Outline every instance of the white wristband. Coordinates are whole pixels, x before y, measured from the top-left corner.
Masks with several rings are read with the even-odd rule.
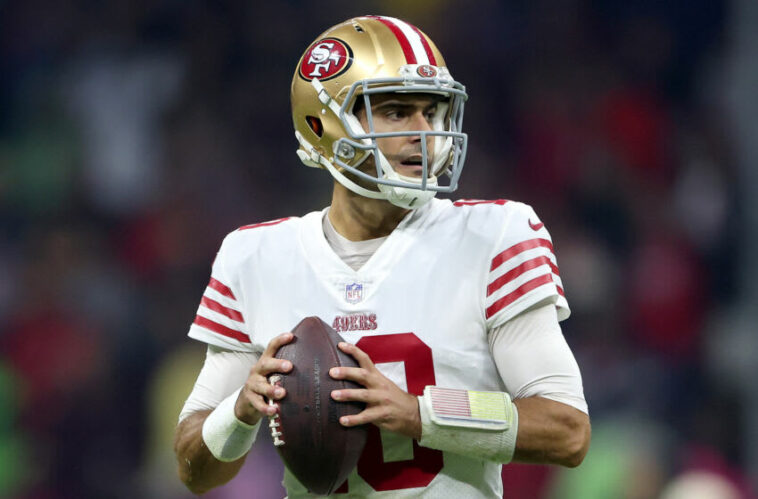
[[[422,424],[422,434],[419,444],[426,447],[472,457],[480,458],[505,464],[512,460],[516,444],[518,429],[518,410],[505,392],[472,392],[465,390],[444,389],[427,386],[423,396],[419,396],[419,408]],[[475,400],[484,398],[488,403],[487,407],[477,404]],[[478,414],[484,412],[485,418]],[[462,406],[468,410],[461,410]]]
[[[221,462],[229,462],[237,460],[249,451],[256,437],[260,424],[260,420],[254,425],[250,425],[238,420],[234,412],[236,401],[242,388],[240,388],[220,403],[207,417],[202,428],[202,438],[212,455]]]

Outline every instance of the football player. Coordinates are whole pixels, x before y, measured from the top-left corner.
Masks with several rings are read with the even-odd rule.
[[[204,492],[235,477],[263,421],[277,410],[267,402],[285,397],[283,389],[267,383],[268,374],[292,370],[290,363],[273,357],[278,348],[293,338],[287,331],[306,316],[317,316],[331,324],[347,341],[339,347],[356,358],[361,367],[332,369],[333,378],[354,380],[366,388],[332,392],[334,400],[366,402],[365,411],[339,420],[345,426],[371,424],[367,445],[356,469],[336,493],[362,497],[502,497],[501,465],[514,461],[577,466],[587,452],[591,429],[578,366],[558,324],[570,315],[549,233],[530,206],[507,200],[438,200],[434,194],[454,192],[466,157],[467,135],[461,130],[466,94],[464,86],[454,79],[436,45],[416,27],[395,18],[368,16],[348,20],[327,30],[308,47],[297,66],[291,88],[292,113],[300,160],[308,166],[327,170],[335,179],[331,205],[321,211],[242,227],[227,235],[221,246],[189,336],[208,344],[206,362],[180,416],[175,445],[181,478],[193,492]],[[283,481],[290,498],[309,494],[287,469]]]

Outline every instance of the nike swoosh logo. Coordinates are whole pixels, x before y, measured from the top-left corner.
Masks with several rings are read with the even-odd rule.
[[[529,221],[529,225],[532,230],[537,231],[544,227],[544,223],[540,222],[536,224],[533,224],[530,219]]]

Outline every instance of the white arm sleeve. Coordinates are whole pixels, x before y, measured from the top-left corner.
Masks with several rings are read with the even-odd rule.
[[[584,397],[581,375],[576,361],[561,331],[554,304],[544,303],[535,307],[492,329],[489,333],[489,342],[490,350],[507,391],[514,399],[538,396],[566,404],[588,414],[588,407]]]
[[[192,391],[185,403],[179,417],[179,423],[191,414],[200,410],[211,410],[217,407],[223,400],[241,387],[247,379],[251,368],[257,361],[260,355],[256,353],[227,350],[210,344],[207,350],[205,362]]]

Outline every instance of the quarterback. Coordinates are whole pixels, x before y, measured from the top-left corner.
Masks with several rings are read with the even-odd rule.
[[[366,16],[348,20],[324,32],[307,48],[296,68],[290,93],[298,156],[306,166],[327,170],[335,179],[331,205],[320,211],[241,227],[228,235],[221,246],[188,336],[208,344],[206,361],[180,416],[174,441],[181,479],[193,492],[201,493],[232,479],[240,468],[262,422],[277,411],[274,402],[285,396],[283,389],[267,383],[268,374],[292,370],[290,363],[273,357],[278,348],[293,339],[287,332],[305,316],[319,316],[347,340],[339,348],[357,358],[360,368],[332,368],[331,377],[357,381],[364,389],[336,390],[330,395],[337,401],[357,400],[367,404],[363,412],[339,420],[345,426],[370,424],[369,440],[356,468],[334,496],[369,497],[502,497],[501,466],[512,461],[578,466],[589,447],[590,425],[579,369],[558,324],[570,314],[549,232],[529,205],[509,200],[440,200],[434,195],[455,191],[466,157],[467,137],[462,128],[466,90],[453,77],[436,45],[415,26],[390,17]],[[289,497],[309,497],[308,491],[285,469],[284,483]]]

